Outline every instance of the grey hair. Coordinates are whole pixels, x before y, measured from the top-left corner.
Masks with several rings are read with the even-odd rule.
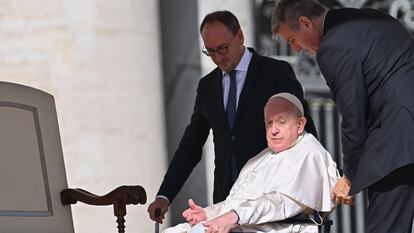
[[[277,35],[279,32],[279,27],[281,23],[288,23],[289,27],[293,29],[298,29],[299,25],[298,20],[300,16],[305,16],[311,19],[315,19],[322,15],[328,8],[321,4],[316,0],[281,0],[276,3],[272,16],[271,21],[271,28],[273,35]]]

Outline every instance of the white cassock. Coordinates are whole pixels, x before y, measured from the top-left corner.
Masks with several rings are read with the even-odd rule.
[[[331,191],[339,178],[336,165],[331,156],[314,136],[305,132],[290,149],[274,154],[268,147],[248,161],[241,171],[226,200],[211,206],[204,208],[207,214],[207,219],[210,220],[231,210],[235,210],[240,217],[239,222],[240,226],[233,232],[269,232],[273,233],[302,232],[318,232],[317,226],[309,224],[295,225],[291,224],[269,223],[292,217],[309,208],[322,212],[331,212],[335,206],[331,199]],[[191,231],[190,225],[186,223],[167,229],[163,233],[178,233],[197,232],[195,228]]]

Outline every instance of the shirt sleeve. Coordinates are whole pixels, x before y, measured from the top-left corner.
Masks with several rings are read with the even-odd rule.
[[[303,211],[306,207],[298,203],[286,196],[280,193],[275,191],[276,192],[267,193],[255,199],[246,200],[237,206],[233,208],[239,216],[239,224],[259,224],[281,220],[294,216],[299,213]]]
[[[165,175],[158,192],[157,195],[161,195],[167,197],[170,203],[172,203],[174,199],[197,164],[198,164],[202,157],[202,149],[209,134],[210,128],[211,128],[209,123],[202,111],[201,106],[201,81],[198,88],[193,112],[191,118],[191,122],[186,128],[183,136],[174,155]]]
[[[205,207],[204,209],[206,212],[207,216],[207,220],[210,220],[220,215],[221,212],[224,206],[224,201],[222,202],[216,203],[216,204]]]

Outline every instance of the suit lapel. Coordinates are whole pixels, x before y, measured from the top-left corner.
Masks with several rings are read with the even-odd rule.
[[[260,56],[254,50],[249,48],[253,55],[249,64],[248,70],[247,72],[245,81],[239,98],[235,122],[234,124],[233,131],[236,129],[249,95],[251,94],[252,90],[260,78],[261,76],[260,64],[259,59],[260,61]],[[222,81],[223,76],[221,70],[217,69],[216,77],[215,90],[214,88],[215,93],[213,93],[216,103],[218,107],[219,111],[218,115],[224,121],[230,133],[232,131],[230,128],[224,106],[223,90]]]

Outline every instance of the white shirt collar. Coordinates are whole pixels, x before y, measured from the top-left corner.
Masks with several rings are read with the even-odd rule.
[[[249,64],[253,55],[253,53],[249,51],[245,46],[244,48],[244,52],[242,57],[239,63],[236,67],[235,70],[245,72],[247,72]],[[225,73],[226,72],[223,72],[223,76]]]
[[[242,71],[246,72],[248,69],[249,64],[252,56],[253,55],[245,46],[244,51],[244,53],[239,63],[236,67],[235,70]]]

